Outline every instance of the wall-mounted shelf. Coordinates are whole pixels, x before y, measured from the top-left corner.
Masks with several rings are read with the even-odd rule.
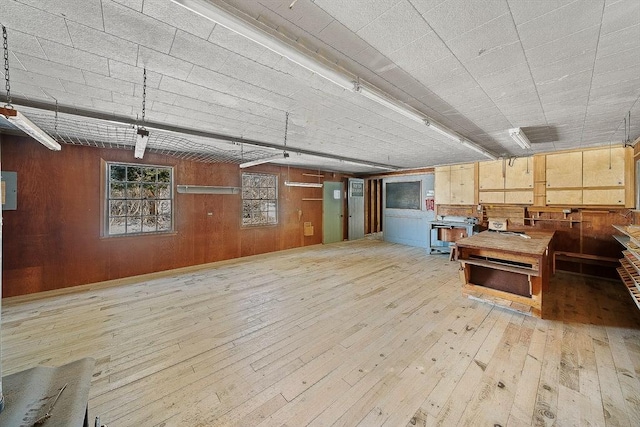
[[[625,234],[612,236],[626,248],[622,253],[624,257],[620,260],[621,266],[617,270],[620,277],[630,294],[636,306],[640,309],[640,245],[638,245],[640,236],[640,227],[636,226],[626,226],[612,225],[615,229]]]

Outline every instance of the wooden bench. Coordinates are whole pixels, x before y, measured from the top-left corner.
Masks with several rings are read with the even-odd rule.
[[[553,272],[555,275],[556,267],[556,260],[578,262],[599,265],[608,266],[612,266],[611,264],[619,265],[619,261],[617,258],[607,257],[589,254],[578,253],[562,251],[555,251],[553,255]]]

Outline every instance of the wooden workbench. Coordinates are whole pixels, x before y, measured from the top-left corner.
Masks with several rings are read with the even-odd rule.
[[[499,233],[487,231],[456,241],[457,257],[461,264],[460,275],[463,285],[463,294],[468,296],[504,306],[538,317],[542,317],[543,292],[548,288],[553,249],[554,231],[527,230],[525,234],[531,238],[525,238],[519,235]]]

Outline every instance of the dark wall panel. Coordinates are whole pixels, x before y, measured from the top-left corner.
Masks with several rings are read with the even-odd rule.
[[[143,161],[135,160],[131,150],[103,149],[64,145],[60,152],[53,152],[28,138],[2,136],[2,170],[18,172],[18,210],[4,211],[3,244],[3,296],[7,297],[102,281],[314,244],[322,243],[322,203],[306,201],[302,198],[322,198],[322,189],[284,187],[284,180],[309,181],[319,179],[302,176],[303,172],[318,174],[318,171],[306,171],[265,164],[251,168],[252,172],[273,173],[279,175],[279,224],[275,226],[243,228],[241,224],[241,200],[239,196],[174,194],[174,233],[166,235],[150,235],[101,238],[101,160],[174,166],[175,184],[241,186],[241,171],[237,165],[199,163],[147,152]],[[315,236],[303,236],[304,221],[311,221],[315,229]]]

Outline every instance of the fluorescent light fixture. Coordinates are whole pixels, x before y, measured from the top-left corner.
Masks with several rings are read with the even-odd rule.
[[[368,167],[385,170],[398,170],[398,168],[382,166],[380,165],[373,164],[361,162],[352,161],[348,160],[340,160],[341,163],[349,164],[357,166]]]
[[[442,135],[448,138],[458,142],[462,142],[462,138],[459,135],[440,124],[429,119],[423,121],[429,128]]]
[[[420,123],[424,123],[425,117],[407,106],[402,105],[393,100],[390,99],[385,96],[359,84],[355,83],[354,87],[355,91],[375,102],[408,118]]]
[[[240,194],[240,187],[213,186],[193,185],[177,185],[177,192],[183,194],[208,194],[229,195]]]
[[[306,187],[319,188],[323,187],[323,183],[302,182],[296,182],[286,181],[285,180],[284,185],[290,187]]]
[[[521,148],[525,149],[529,149],[531,148],[531,144],[529,140],[520,127],[516,128],[509,129],[509,133],[511,137]]]
[[[149,137],[149,132],[145,129],[140,127],[137,129],[136,140],[134,155],[134,158],[142,159],[146,148]]]
[[[0,113],[12,124],[51,150],[60,151],[62,146],[58,143],[41,129],[32,122],[21,113],[13,108],[6,108],[0,107]]]
[[[281,160],[286,159],[290,156],[288,152],[283,152],[283,153],[276,156],[269,157],[242,163],[238,166],[242,169],[262,164]]]
[[[493,160],[497,160],[499,158],[498,157],[483,148],[472,142],[464,139],[462,139],[461,142],[462,145],[475,151]]]
[[[349,91],[353,91],[353,84],[352,79],[324,64],[315,59],[312,52],[306,53],[301,52],[302,47],[295,47],[291,44],[286,42],[284,38],[280,33],[265,26],[261,29],[251,24],[219,6],[204,0],[172,0],[173,2],[230,30],[284,57],[318,75]]]

